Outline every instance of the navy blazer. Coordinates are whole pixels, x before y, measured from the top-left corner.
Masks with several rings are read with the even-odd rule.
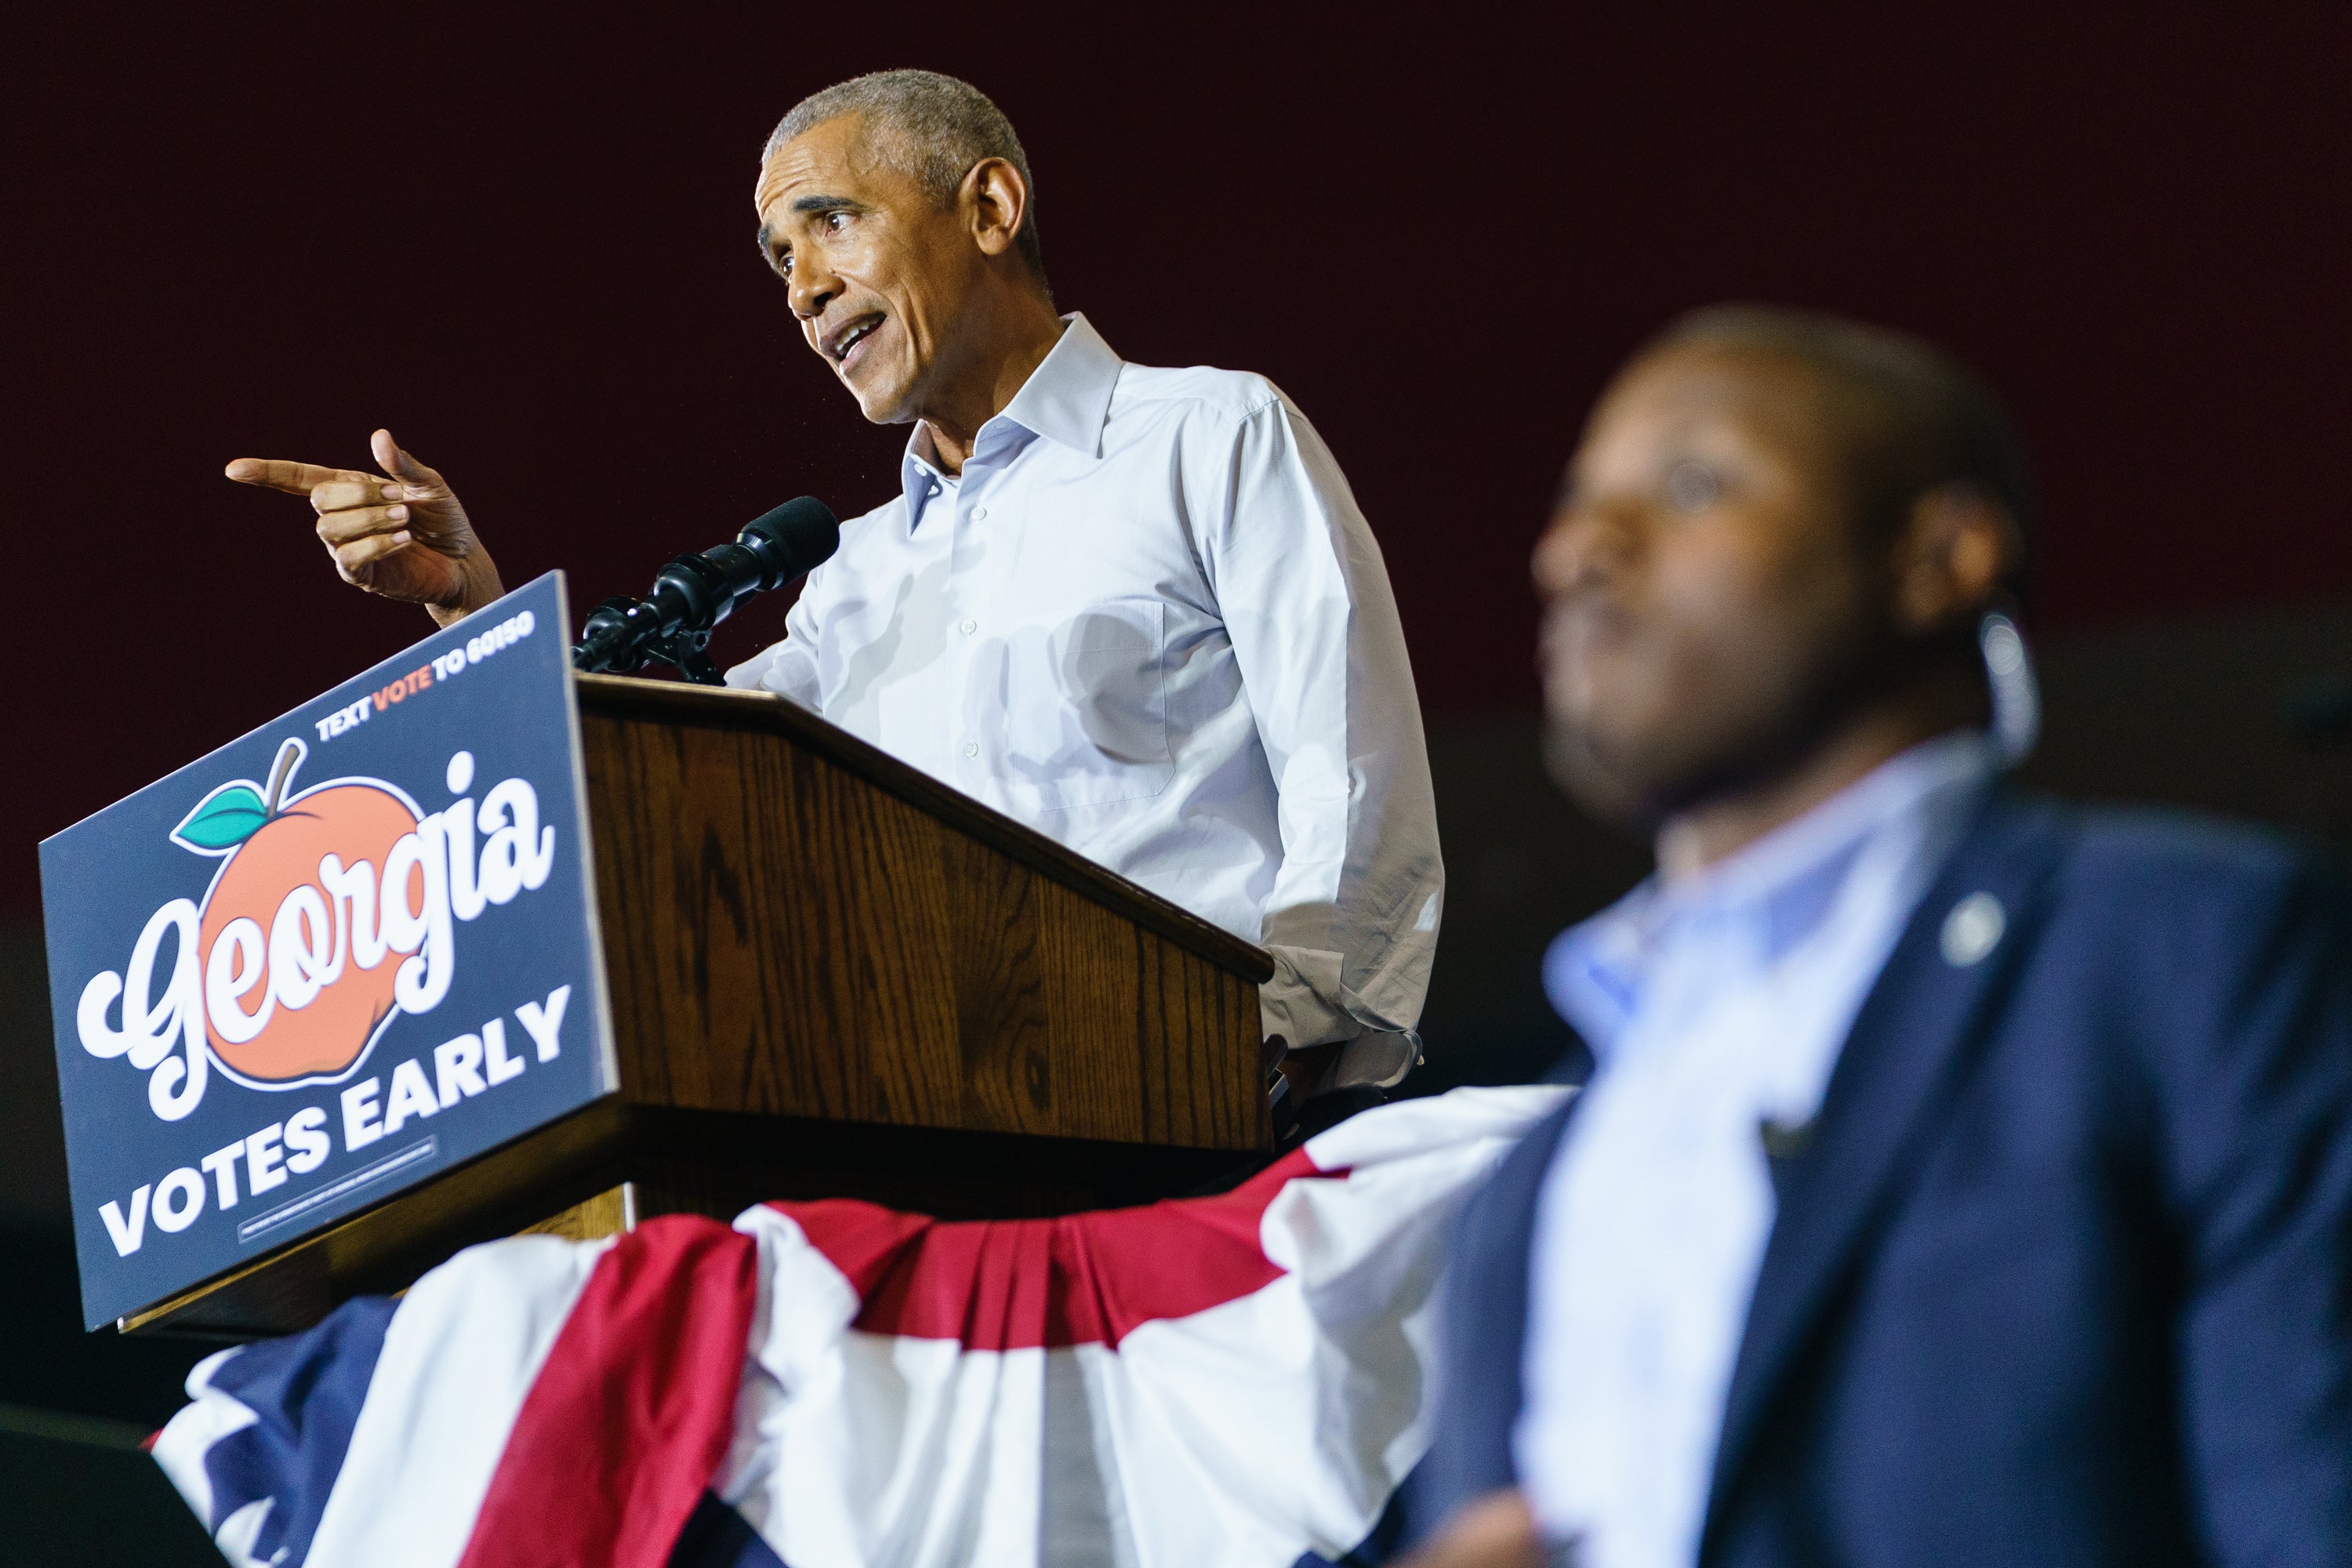
[[[1778,1206],[1728,1393],[1699,1557],[1705,1564],[1962,1565],[2352,1564],[2352,906],[2320,861],[2265,835],[2169,814],[2081,811],[2001,792],[1985,807],[1906,931],[1857,1016],[1814,1122],[1773,1142]],[[1412,1511],[1422,1531],[1467,1498],[1516,1482],[1509,1436],[1520,1405],[1530,1230],[1543,1174],[1575,1111],[1572,1101],[1512,1153],[1465,1217],[1449,1286],[1444,1394]],[[1985,952],[1982,900],[1948,942],[1951,911],[1979,893],[1999,900],[2001,933]]]

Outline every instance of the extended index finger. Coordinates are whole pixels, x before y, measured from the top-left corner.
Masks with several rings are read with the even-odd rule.
[[[224,472],[231,480],[306,497],[320,485],[337,481],[383,484],[383,476],[287,460],[242,458],[230,462]]]

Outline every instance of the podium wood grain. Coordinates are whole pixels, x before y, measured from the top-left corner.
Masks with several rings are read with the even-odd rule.
[[[1228,1149],[1256,1148],[1265,1138],[1255,979],[1271,970],[1261,952],[1116,879],[1012,823],[770,697],[583,679],[582,719],[606,962],[625,1095],[639,1104]]]
[[[1270,1142],[1255,986],[1273,973],[1268,955],[775,697],[645,680],[575,676],[599,919],[619,1081],[614,1095],[338,1225],[123,1323],[270,1332],[301,1326],[354,1291],[396,1289],[459,1246],[536,1223],[626,1182],[636,1215],[690,1210],[723,1216],[761,1197],[856,1196],[956,1217],[1014,1216],[1164,1197],[1242,1169]]]

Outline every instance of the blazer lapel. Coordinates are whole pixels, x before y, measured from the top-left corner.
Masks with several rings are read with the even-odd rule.
[[[1545,1176],[1581,1097],[1579,1093],[1534,1127],[1464,1211],[1456,1226],[1444,1289],[1442,1390],[1433,1443],[1413,1478],[1411,1509],[1416,1530],[1424,1532],[1460,1504],[1517,1480],[1511,1438],[1522,1404],[1521,1368],[1528,1308],[1529,1246]],[[1570,1082],[1557,1069],[1546,1081]]]
[[[1818,1323],[1871,1226],[1895,1198],[1895,1179],[1925,1144],[1984,1036],[2033,935],[2042,889],[2065,846],[2060,814],[2051,806],[2020,803],[2002,794],[1988,805],[1915,914],[1859,1013],[1811,1128],[1771,1135],[1779,1211],[1760,1268],[1727,1399],[1701,1552],[1714,1536],[1759,1426],[1806,1336]]]

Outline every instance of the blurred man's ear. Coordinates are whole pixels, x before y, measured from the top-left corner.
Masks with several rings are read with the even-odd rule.
[[[1926,492],[1915,504],[1895,542],[1893,561],[1894,616],[1896,628],[1908,637],[1930,637],[1974,624],[2000,585],[2015,569],[2021,545],[2018,526],[2002,505],[1972,485],[1948,484]]]

